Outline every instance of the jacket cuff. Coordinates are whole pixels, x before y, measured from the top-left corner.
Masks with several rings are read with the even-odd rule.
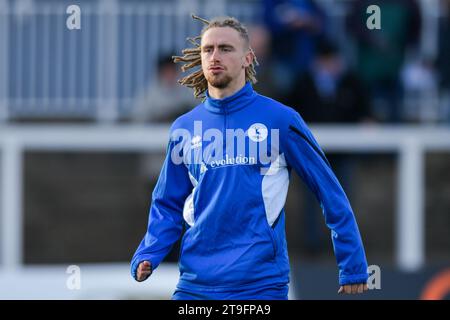
[[[348,275],[344,275],[339,277],[339,285],[355,284],[366,283],[367,283],[368,278],[368,274],[366,273],[361,273],[363,274]]]

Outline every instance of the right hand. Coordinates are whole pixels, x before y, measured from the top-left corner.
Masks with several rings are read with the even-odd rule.
[[[144,261],[140,263],[137,270],[137,281],[143,281],[145,280],[151,275],[152,271],[151,263],[148,261]]]

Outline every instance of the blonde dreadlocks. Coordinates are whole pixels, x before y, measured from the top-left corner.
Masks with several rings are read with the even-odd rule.
[[[186,39],[195,47],[182,50],[183,56],[172,56],[174,63],[182,62],[186,63],[180,68],[184,72],[201,65],[201,45],[197,41],[201,41],[202,35],[208,30],[215,27],[230,27],[236,30],[247,43],[249,43],[249,37],[247,29],[236,19],[231,17],[219,18],[214,18],[213,20],[209,21],[194,15],[191,15],[193,19],[199,20],[205,24],[199,36]],[[193,89],[195,98],[204,98],[207,87],[207,81],[201,68],[178,80],[179,83]],[[255,67],[258,63],[255,55],[252,49],[250,48],[253,54],[253,61],[245,70],[245,80],[249,81],[253,84],[257,83],[256,76],[256,72]]]

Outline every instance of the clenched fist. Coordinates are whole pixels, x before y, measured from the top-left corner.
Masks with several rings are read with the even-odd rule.
[[[148,261],[144,261],[140,263],[137,270],[137,277],[136,275],[137,281],[143,281],[145,280],[151,275],[152,271],[151,263]]]

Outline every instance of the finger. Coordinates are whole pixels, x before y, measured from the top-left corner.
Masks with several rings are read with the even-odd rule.
[[[351,294],[351,285],[345,285],[344,288],[345,293],[347,294]]]
[[[342,294],[343,292],[343,286],[340,286],[339,291],[338,289],[338,294]]]
[[[151,266],[149,262],[148,261],[144,261],[139,264],[139,268],[142,270],[150,270],[151,268]]]
[[[351,289],[352,294],[356,294],[357,292],[357,290],[358,284],[352,284]]]
[[[142,271],[144,272],[138,272],[137,279],[140,281],[145,279],[150,273],[151,272]]]
[[[358,293],[363,293],[364,289],[364,285],[363,284],[359,284],[357,290]]]
[[[364,291],[367,291],[368,289],[368,285],[366,284],[364,284]]]
[[[139,273],[141,274],[140,275],[145,277],[149,275],[150,273],[150,271],[143,271]]]
[[[148,267],[140,267],[139,270],[144,271],[144,270],[146,271],[150,271],[152,270]]]
[[[150,270],[142,270],[141,269],[140,274],[150,274],[151,273]]]

